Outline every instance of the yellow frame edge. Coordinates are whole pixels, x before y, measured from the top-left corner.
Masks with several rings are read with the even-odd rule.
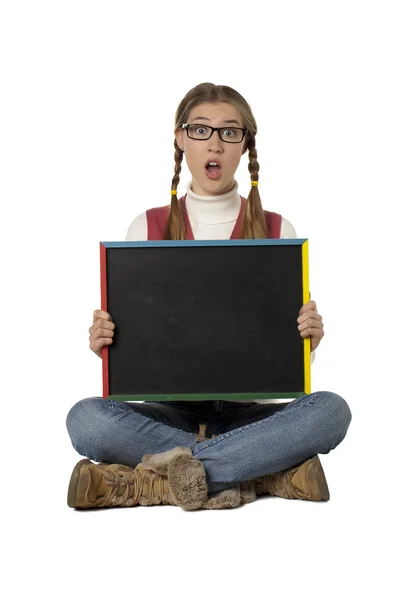
[[[303,304],[306,304],[310,300],[309,281],[309,264],[308,243],[307,239],[302,245],[302,263],[303,285]],[[310,338],[306,338],[304,341],[304,371],[305,393],[310,394],[311,392],[311,347]]]

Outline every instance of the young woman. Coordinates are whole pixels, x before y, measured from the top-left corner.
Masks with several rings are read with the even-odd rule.
[[[306,395],[287,403],[255,402],[164,402],[127,403],[95,398],[82,400],[72,407],[67,418],[67,426],[74,448],[89,459],[80,460],[73,471],[68,492],[68,503],[70,507],[125,506],[159,504],[174,504],[186,509],[233,507],[255,499],[257,494],[270,494],[288,498],[329,500],[329,491],[318,454],[328,453],[344,439],[351,420],[351,412],[345,400],[331,392],[322,391]],[[255,141],[257,130],[255,119],[246,100],[233,88],[204,83],[190,90],[177,109],[175,123],[175,172],[172,180],[170,205],[148,210],[133,221],[128,230],[127,240],[175,239],[292,238],[297,236],[291,223],[278,214],[263,210],[258,190],[259,168]],[[300,336],[310,338],[312,352],[317,348],[324,334],[323,323],[315,302],[311,300],[299,308],[298,327]],[[109,313],[96,309],[90,331],[90,348],[101,358],[102,347],[112,344],[115,326]],[[247,151],[251,188],[247,199],[240,197],[234,177],[241,158]],[[178,200],[177,193],[183,155],[192,176],[185,195]]]

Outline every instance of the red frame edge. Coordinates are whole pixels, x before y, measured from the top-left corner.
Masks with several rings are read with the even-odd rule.
[[[101,293],[101,310],[107,312],[107,281],[106,258],[106,248],[104,244],[100,243],[100,271]],[[108,346],[104,346],[102,350],[102,368],[103,390],[103,398],[107,398],[109,395],[109,379],[108,356]]]

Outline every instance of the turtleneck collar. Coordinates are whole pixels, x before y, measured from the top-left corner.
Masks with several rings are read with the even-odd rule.
[[[214,196],[205,196],[196,194],[191,190],[192,181],[187,186],[186,207],[191,222],[202,224],[221,224],[236,221],[241,207],[241,199],[238,190],[238,185],[236,181],[232,190],[226,194]]]

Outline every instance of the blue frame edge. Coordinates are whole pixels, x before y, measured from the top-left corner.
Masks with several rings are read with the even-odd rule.
[[[179,240],[143,241],[132,241],[110,242],[99,242],[106,248],[131,247],[146,247],[191,246],[254,246],[277,245],[302,245],[307,241],[307,238],[289,238],[287,239],[271,239],[241,240]]]

